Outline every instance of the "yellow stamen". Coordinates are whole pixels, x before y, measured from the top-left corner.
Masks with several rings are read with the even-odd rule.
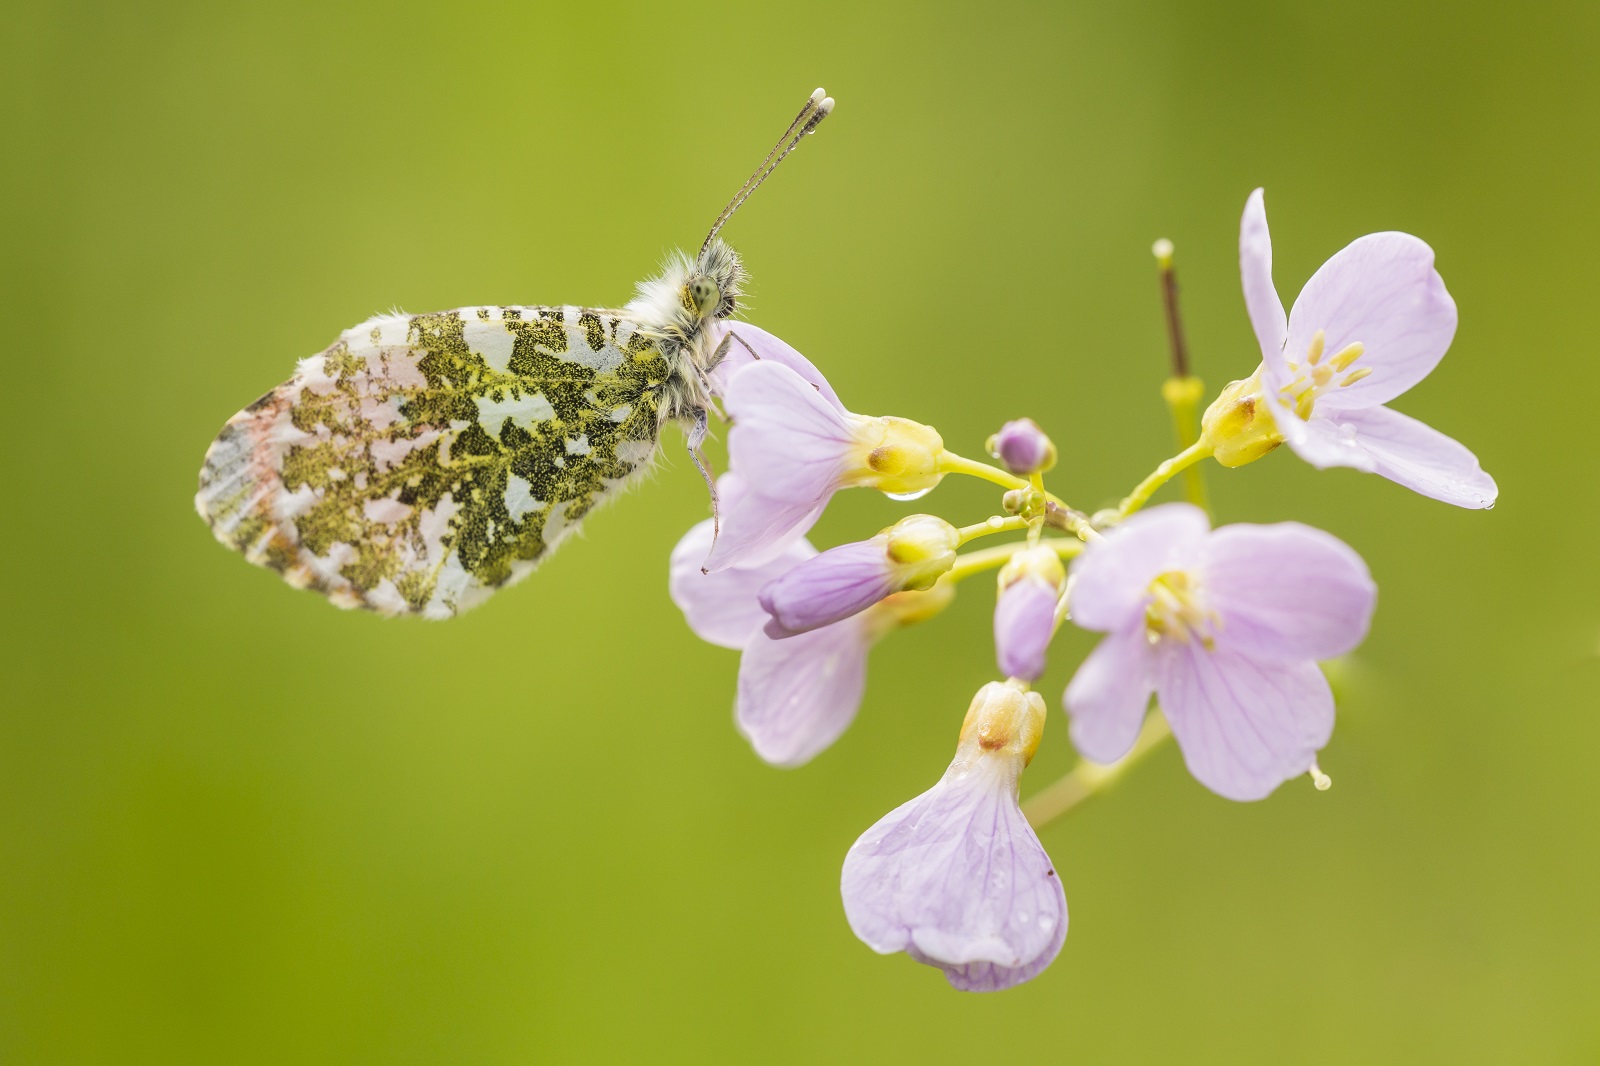
[[[1316,366],[1323,355],[1326,339],[1324,330],[1318,329],[1309,342],[1307,353],[1307,363],[1311,366]]]
[[[1320,388],[1326,386],[1334,375],[1334,371],[1332,367],[1327,365],[1323,365],[1315,368],[1312,373],[1312,380],[1315,387]]]
[[[1353,371],[1339,382],[1341,388],[1350,386],[1372,374],[1372,367],[1364,367]]]
[[[1364,344],[1360,342],[1353,342],[1342,349],[1331,358],[1330,364],[1336,372],[1341,372],[1346,369],[1364,354]]]

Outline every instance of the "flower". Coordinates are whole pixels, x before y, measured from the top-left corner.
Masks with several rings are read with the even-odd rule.
[[[954,564],[961,534],[950,523],[930,515],[912,515],[867,541],[848,543],[801,562],[762,588],[759,597],[760,605],[773,616],[766,631],[776,638],[810,631],[856,614],[896,592],[927,589]]]
[[[997,660],[1002,674],[1031,682],[1036,680],[1045,672],[1047,647],[1055,634],[1057,604],[1065,576],[1065,570],[1055,550],[1044,545],[1017,551],[999,572],[999,590],[994,617],[994,634]]]
[[[999,432],[988,440],[988,451],[1012,473],[1022,477],[1047,471],[1055,465],[1057,454],[1054,444],[1031,419],[1023,418],[1005,423]]]
[[[840,886],[847,919],[856,936],[880,954],[904,951],[918,962],[942,968],[952,986],[965,991],[994,991],[1015,985],[1040,973],[1058,954],[1067,932],[1067,904],[1058,876],[1018,803],[1018,779],[1035,752],[1046,715],[1044,701],[1018,681],[988,683],[977,693],[965,717],[955,758],[936,786],[885,816],[855,842],[844,860]]]
[[[799,766],[833,743],[852,722],[864,693],[867,656],[872,646],[891,630],[936,615],[954,596],[954,588],[942,583],[925,592],[899,593],[852,617],[796,636],[776,640],[762,630],[770,618],[757,599],[761,588],[818,552],[803,539],[792,542],[780,555],[761,564],[706,573],[700,568],[713,539],[713,523],[709,518],[694,527],[677,543],[670,560],[669,590],[694,633],[711,643],[742,651],[735,711],[735,723],[762,759],[779,766]],[[729,472],[718,480],[719,496],[735,508],[747,493],[738,476]]]
[[[1263,365],[1221,409],[1207,412],[1207,434],[1222,444],[1217,458],[1229,464],[1227,411],[1258,427],[1274,422],[1277,435],[1316,467],[1347,466],[1380,475],[1434,499],[1469,508],[1490,508],[1497,498],[1497,486],[1466,447],[1422,423],[1383,406],[1422,380],[1439,363],[1451,343],[1457,323],[1456,307],[1435,267],[1432,249],[1409,233],[1383,232],[1360,237],[1324,263],[1306,284],[1286,317],[1271,277],[1271,245],[1261,189],[1249,197],[1241,224],[1240,257],[1246,306],[1263,355]],[[1259,441],[1234,458],[1243,463],[1264,454]]]
[[[1078,626],[1108,634],[1083,663],[1064,694],[1074,742],[1084,756],[1099,763],[1115,762],[1131,749],[1154,691],[1194,777],[1218,794],[1236,800],[1262,799],[1282,782],[1310,770],[1334,727],[1334,699],[1316,660],[1344,655],[1360,643],[1367,631],[1377,592],[1364,563],[1350,547],[1328,534],[1296,523],[1227,526],[1212,532],[1203,511],[1187,504],[1168,504],[1136,515],[1085,550],[1072,566],[1071,613]]]
[[[895,417],[868,417],[849,413],[823,393],[820,387],[781,363],[760,360],[740,368],[730,376],[724,398],[735,424],[729,435],[730,466],[751,487],[742,504],[728,509],[726,528],[704,564],[709,571],[766,560],[808,529],[836,490],[862,485],[897,495],[915,495],[933,488],[943,476],[938,464],[944,445],[933,428]]]

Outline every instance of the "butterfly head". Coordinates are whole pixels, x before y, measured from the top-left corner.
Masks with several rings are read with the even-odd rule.
[[[739,256],[728,244],[716,238],[701,250],[682,286],[680,300],[684,310],[702,321],[729,318],[735,313],[747,274]]]

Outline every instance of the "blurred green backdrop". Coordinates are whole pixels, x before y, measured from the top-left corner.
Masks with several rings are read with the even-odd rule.
[[[1598,1059],[1595,752],[1600,738],[1594,325],[1599,9],[1592,3],[1166,4],[718,5],[27,3],[6,12],[3,294],[9,380],[0,785],[0,1058],[9,1063],[378,1063],[959,1061],[980,1055],[1096,1062],[1592,1062]],[[203,450],[225,418],[369,313],[486,303],[620,302],[669,246],[690,246],[815,84],[839,98],[839,112],[728,229],[756,276],[751,318],[815,358],[855,409],[920,417],[969,453],[1005,418],[1030,413],[1065,445],[1059,489],[1093,507],[1117,497],[1165,453],[1164,345],[1150,241],[1175,239],[1196,366],[1214,388],[1257,362],[1235,268],[1237,219],[1250,188],[1267,186],[1283,294],[1358,234],[1398,227],[1430,240],[1461,310],[1461,331],[1441,370],[1398,405],[1472,445],[1504,490],[1495,512],[1462,512],[1348,471],[1317,473],[1286,452],[1234,473],[1207,468],[1223,520],[1299,519],[1332,530],[1362,551],[1383,587],[1374,633],[1347,675],[1325,796],[1301,781],[1252,806],[1211,797],[1166,749],[1114,791],[1043,833],[1069,891],[1072,932],[1055,967],[1023,989],[983,998],[951,992],[937,972],[857,944],[837,901],[838,862],[858,833],[943,771],[970,693],[991,674],[986,595],[979,584],[945,618],[879,647],[864,714],[840,744],[798,773],[762,766],[729,724],[736,656],[697,643],[666,598],[665,557],[706,499],[673,434],[661,472],[524,585],[451,625],[409,624],[338,612],[215,545],[189,503]],[[817,532],[823,544],[860,536],[904,508],[860,492],[841,499]],[[1063,716],[1054,711],[1027,792],[1072,764]],[[988,513],[987,489],[950,484],[930,502],[954,518]],[[1043,687],[1053,703],[1088,641],[1067,638]],[[634,648],[633,669],[604,671],[598,645]],[[989,325],[995,315],[1037,327],[1024,337]]]

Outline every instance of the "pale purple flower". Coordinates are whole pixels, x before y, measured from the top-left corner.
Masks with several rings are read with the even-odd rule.
[[[988,442],[988,451],[1013,474],[1024,476],[1046,471],[1055,465],[1057,457],[1055,445],[1031,419],[1023,418],[1007,422]]]
[[[1043,700],[1017,683],[990,683],[980,690],[967,713],[955,759],[935,787],[891,812],[860,837],[845,857],[840,886],[847,918],[855,935],[879,953],[905,952],[917,961],[941,968],[952,985],[966,991],[995,991],[1030,979],[1047,967],[1062,947],[1067,929],[1067,904],[1059,878],[1018,803],[1018,780],[1036,748],[1046,712]]]
[[[929,515],[913,515],[867,541],[847,543],[798,564],[760,590],[760,605],[773,616],[766,631],[775,638],[806,632],[857,614],[898,591],[928,589],[955,561],[960,533],[946,521]]]
[[[1136,515],[1090,546],[1072,565],[1071,617],[1079,626],[1108,634],[1081,666],[1064,694],[1074,742],[1084,756],[1099,763],[1113,763],[1133,747],[1152,692],[1156,695],[1192,774],[1212,791],[1235,800],[1261,799],[1284,781],[1309,771],[1334,724],[1334,698],[1316,661],[1344,655],[1360,643],[1367,631],[1377,592],[1364,563],[1352,549],[1329,534],[1299,524],[1231,525],[1211,532],[1204,511],[1186,504],[1169,504]]]
[[[729,434],[729,465],[751,489],[740,504],[727,510],[724,532],[704,565],[711,571],[768,560],[810,527],[835,492],[844,487],[869,486],[891,493],[910,494],[932,488],[943,476],[936,466],[943,442],[931,428],[894,416],[873,418],[847,412],[815,382],[775,360],[750,361],[730,375],[724,394],[725,404],[735,423]]]
[[[1002,674],[1031,682],[1037,680],[1045,670],[1047,648],[1055,633],[1057,606],[1065,574],[1059,557],[1051,547],[1036,546],[1017,552],[1000,572],[994,623],[994,634],[997,659]]]
[[[1373,233],[1355,240],[1323,264],[1306,284],[1286,317],[1271,276],[1272,250],[1261,189],[1250,195],[1241,224],[1240,257],[1246,306],[1263,355],[1262,392],[1283,437],[1300,456],[1317,467],[1346,466],[1378,474],[1426,496],[1463,507],[1484,508],[1494,505],[1498,487],[1466,447],[1424,424],[1383,406],[1422,380],[1439,363],[1451,343],[1457,324],[1457,309],[1434,265],[1433,249],[1416,237],[1400,232]]]
[[[924,593],[901,593],[860,614],[801,635],[776,640],[762,631],[770,617],[757,600],[760,589],[799,563],[818,555],[804,538],[790,543],[778,557],[760,564],[707,574],[700,567],[714,535],[711,519],[697,524],[679,541],[671,556],[669,584],[671,595],[694,632],[708,642],[742,651],[735,714],[736,724],[760,757],[774,765],[793,766],[806,762],[837,739],[855,717],[864,691],[867,655],[875,642],[894,628],[937,612],[954,593],[944,585]],[[736,507],[747,491],[735,474],[725,474],[718,482],[719,495]]]

